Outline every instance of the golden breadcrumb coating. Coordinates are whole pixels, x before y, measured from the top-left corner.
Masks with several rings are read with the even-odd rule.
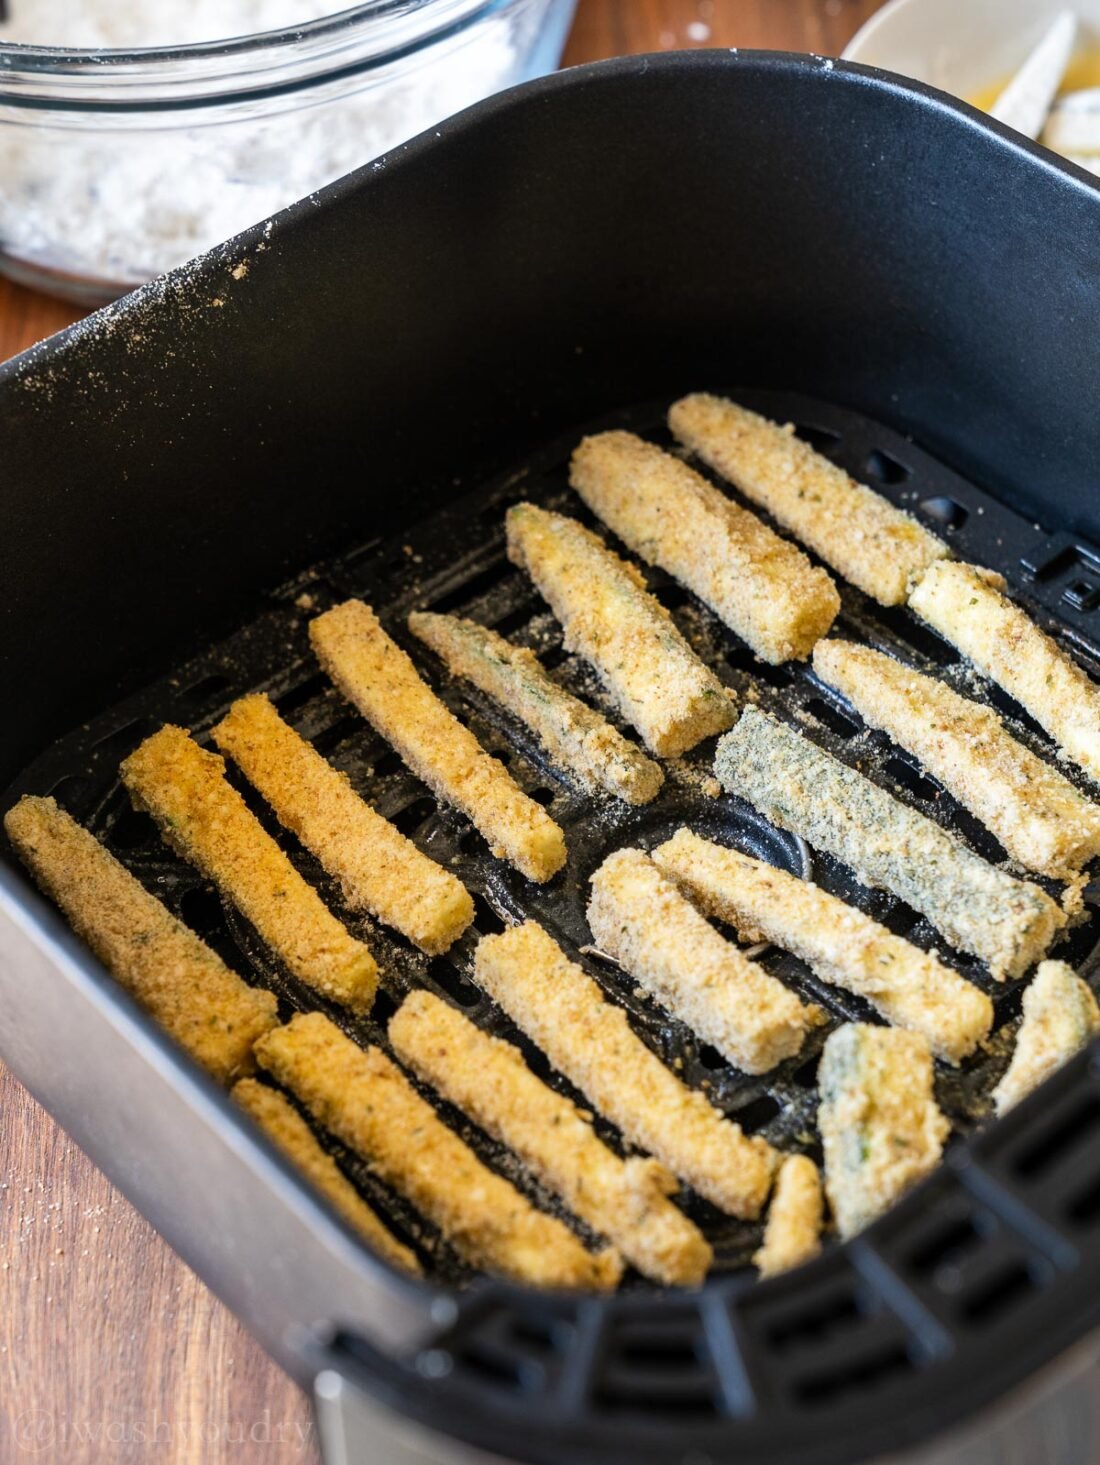
[[[677,1181],[657,1160],[637,1158],[620,1160],[598,1137],[574,1104],[548,1087],[529,1070],[516,1047],[484,1033],[458,1011],[427,991],[416,991],[407,998],[389,1025],[389,1038],[400,1060],[475,1121],[481,1128],[511,1148],[539,1180],[560,1196],[575,1214],[612,1241],[625,1258],[651,1279],[667,1285],[697,1285],[703,1281],[712,1259],[711,1249],[695,1225],[666,1198],[677,1189]]]
[[[212,735],[219,748],[233,759],[273,809],[282,824],[305,845],[340,886],[345,902],[354,909],[366,910],[431,955],[442,953],[458,938],[474,918],[473,899],[459,880],[424,854],[405,835],[358,796],[346,775],[335,770],[311,745],[284,722],[266,695],[250,695],[236,701]]]
[[[649,750],[660,756],[676,756],[731,725],[735,715],[731,694],[691,649],[668,612],[647,589],[640,571],[607,548],[601,539],[573,519],[523,503],[509,509],[506,520],[509,558],[528,573],[563,627],[565,647],[592,663],[625,718],[637,729]]]
[[[728,400],[699,392],[674,403],[669,413],[669,425],[676,438],[799,538],[845,578],[883,605],[903,605],[913,580],[932,562],[950,553],[947,546],[912,517],[866,486],[860,483],[796,436],[792,424],[780,425]]]
[[[750,706],[736,727],[719,743],[715,768],[723,788],[747,798],[772,822],[795,833],[849,865],[864,884],[885,888],[925,915],[955,946],[984,960],[995,976],[1018,976],[1043,955],[1067,918],[1054,901],[1036,886],[987,863],[947,831],[770,715]]]
[[[301,1101],[316,1121],[367,1160],[379,1177],[415,1205],[471,1265],[526,1283],[549,1287],[613,1288],[621,1277],[622,1260],[612,1248],[592,1255],[562,1222],[534,1208],[507,1180],[489,1170],[418,1094],[395,1064],[375,1047],[361,1049],[320,1012],[297,1016],[268,1034],[256,1048],[257,1061]]]
[[[3,824],[14,849],[45,893],[56,902],[77,934],[126,990],[218,1083],[227,1084],[253,1069],[252,1043],[277,1022],[275,995],[248,985],[194,933],[167,910],[116,858],[52,799],[27,796],[8,811]]]
[[[1061,774],[1009,735],[995,711],[965,698],[936,679],[920,673],[879,652],[847,641],[822,641],[814,652],[814,669],[822,680],[842,693],[864,720],[913,753],[933,776],[995,834],[1010,856],[1026,867],[1048,876],[1068,878],[1100,852],[1100,811]]]
[[[815,885],[733,849],[722,847],[682,827],[671,839],[653,851],[653,860],[708,914],[734,926],[745,941],[770,941],[802,958],[821,979],[866,998],[887,1021],[923,1035],[937,1055],[955,1064],[971,1053],[990,1032],[994,1014],[990,998],[954,970]]]
[[[418,1275],[423,1271],[413,1252],[397,1240],[320,1144],[304,1120],[283,1095],[255,1079],[243,1079],[234,1086],[231,1096],[263,1130],[274,1144],[328,1200],[345,1221],[384,1259],[403,1270]]]
[[[563,831],[538,804],[520,789],[502,763],[484,750],[472,732],[455,717],[424,682],[407,654],[385,633],[370,606],[351,599],[310,622],[310,638],[319,661],[341,692],[396,750],[410,769],[439,797],[464,813],[485,837],[495,857],[509,860],[527,877],[540,883],[552,877],[566,862],[566,849]]]
[[[1042,963],[1024,992],[1022,1002],[1023,1014],[1011,1063],[992,1095],[997,1115],[1004,1114],[1060,1067],[1100,1032],[1100,1010],[1091,989],[1064,962],[1049,960]]]
[[[819,1070],[821,1101],[817,1119],[825,1156],[826,1190],[841,1238],[848,1239],[874,1220],[939,1163],[950,1125],[937,1106],[933,1092],[933,1070],[930,1050],[921,1036],[904,1030],[856,1023],[839,1027],[826,1041]]]
[[[642,850],[627,848],[614,851],[593,874],[587,916],[595,943],[629,973],[667,1009],[745,1073],[762,1074],[798,1052],[817,1013],[720,935]]]
[[[974,666],[1017,700],[1047,732],[1063,751],[1095,780],[1100,781],[1100,687],[1005,594],[1002,577],[966,564],[943,564],[932,567],[915,588],[910,604],[914,611],[957,648]]]
[[[464,677],[499,702],[532,729],[550,759],[592,793],[608,792],[634,805],[649,802],[665,781],[662,770],[601,715],[553,681],[531,650],[514,646],[495,632],[472,621],[446,615],[413,612],[408,618],[409,629],[439,655],[453,675]]]
[[[141,744],[122,765],[121,776],[136,806],[152,814],[168,844],[203,873],[240,910],[288,969],[297,977],[326,996],[362,1013],[371,1008],[377,985],[377,966],[369,950],[332,915],[224,776],[224,759],[200,748],[183,729],[168,724]]]
[[[820,1253],[824,1206],[821,1177],[817,1165],[805,1155],[791,1155],[782,1160],[769,1206],[763,1243],[752,1259],[764,1279],[792,1269],[810,1260]]]
[[[725,1212],[750,1220],[759,1214],[769,1190],[775,1152],[763,1139],[746,1137],[737,1125],[723,1117],[703,1096],[680,1081],[632,1031],[624,1010],[606,1001],[598,985],[575,963],[569,960],[545,930],[532,920],[481,940],[476,950],[474,977],[547,1057],[628,1140],[656,1156],[666,1167]]]
[[[820,637],[826,634],[840,608],[840,599],[830,576],[748,510],[740,507],[682,461],[627,431],[609,431],[584,439],[572,456],[570,483],[587,505],[627,546],[649,564],[660,566],[696,593],[763,661],[775,664],[806,657]]]

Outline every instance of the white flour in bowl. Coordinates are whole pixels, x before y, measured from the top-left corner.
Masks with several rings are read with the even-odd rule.
[[[302,24],[350,8],[347,0],[6,0],[7,20],[0,22],[0,40],[21,44],[81,49],[157,47],[207,42]]]

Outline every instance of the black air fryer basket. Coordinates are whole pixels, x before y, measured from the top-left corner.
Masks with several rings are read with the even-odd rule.
[[[328,686],[308,654],[305,609],[361,595],[407,646],[403,615],[414,606],[467,612],[533,647],[583,696],[602,696],[502,547],[503,509],[522,497],[582,512],[566,487],[567,456],[583,430],[624,424],[660,441],[668,402],[689,389],[723,390],[779,419],[947,536],[962,556],[1001,570],[1029,609],[1095,674],[1100,666],[1100,420],[1093,393],[1100,352],[1100,193],[1094,183],[944,97],[885,75],[814,58],[705,53],[621,61],[566,73],[494,99],[0,369],[2,755],[0,809],[22,792],[53,793],[191,924],[292,1008],[315,1003],[128,806],[117,780],[118,760],[166,718],[205,733],[233,698],[258,687],[405,832],[453,866],[476,894],[476,930],[432,962],[372,930],[385,988],[369,1022],[333,1013],[358,1039],[378,1041],[404,989],[427,984],[491,1031],[518,1036],[468,977],[475,936],[529,913],[578,951],[587,878],[611,847],[658,841],[684,821],[804,874],[805,852],[735,799],[702,792],[710,744],[685,761],[654,805],[599,815],[546,766],[524,731],[410,645],[431,680],[567,830],[570,870],[537,890],[493,860],[464,819],[438,806]],[[4,852],[0,867],[0,1056],[295,1376],[315,1391],[330,1461],[719,1462],[813,1465],[862,1460],[1092,1462],[1098,1451],[1089,1398],[1100,1309],[1100,1068],[1084,1053],[1002,1122],[989,1124],[989,1091],[1006,1064],[1020,991],[957,962],[996,996],[999,1035],[986,1055],[936,1082],[957,1137],[940,1171],[861,1237],[766,1285],[746,1265],[760,1232],[685,1200],[715,1245],[717,1266],[701,1292],[662,1292],[636,1280],[611,1298],[548,1296],[471,1276],[429,1235],[429,1281],[401,1279],[372,1256],[100,969]],[[655,573],[653,588],[718,673],[997,859],[991,836],[802,667],[765,668],[687,593]],[[634,995],[621,975],[588,955],[589,970],[628,1007],[640,1035],[748,1130],[812,1152],[818,1038],[796,1059],[750,1081]],[[953,651],[905,613],[876,607],[847,588],[839,627],[957,680]],[[915,914],[815,855],[813,877],[925,946],[935,935]],[[763,960],[842,1022],[868,1010],[774,950]],[[414,1222],[352,1156],[333,1150],[399,1232]],[[1098,932],[1091,917],[1058,952],[1091,977]],[[1041,736],[1018,707],[988,693],[1025,742]],[[492,1165],[508,1158],[448,1112]],[[292,848],[302,870],[338,905],[314,864]]]

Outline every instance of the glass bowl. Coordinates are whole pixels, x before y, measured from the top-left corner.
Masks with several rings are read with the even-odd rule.
[[[207,249],[497,90],[550,71],[558,64],[577,0],[368,0],[320,21],[211,44],[124,51],[78,51],[0,43],[0,272],[84,305],[100,305]]]

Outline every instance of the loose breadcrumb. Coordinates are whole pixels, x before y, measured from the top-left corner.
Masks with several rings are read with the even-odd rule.
[[[771,941],[803,959],[821,979],[866,998],[887,1021],[923,1035],[937,1055],[955,1064],[971,1053],[990,1032],[994,1014],[991,999],[954,970],[815,885],[733,849],[722,847],[682,827],[670,840],[653,851],[653,860],[708,914],[734,926],[745,941]]]
[[[653,1280],[670,1285],[697,1285],[703,1281],[712,1259],[711,1249],[697,1228],[666,1198],[677,1190],[676,1180],[657,1160],[637,1158],[620,1160],[598,1137],[574,1104],[545,1085],[528,1068],[515,1046],[485,1034],[465,1016],[429,992],[412,992],[389,1024],[389,1036],[398,1058],[486,1131],[512,1149],[540,1181],[559,1195],[575,1214],[612,1241],[625,1258]]]
[[[339,885],[346,903],[354,909],[366,910],[400,932],[421,949],[434,955],[445,951],[471,923],[474,913],[472,898],[459,880],[424,854],[408,838],[375,811],[355,792],[347,776],[331,767],[317,751],[284,722],[266,695],[251,695],[236,701],[212,735],[219,748],[233,759],[274,810],[281,823],[310,850]]]
[[[768,1211],[763,1243],[752,1258],[763,1279],[792,1269],[810,1260],[820,1253],[824,1205],[820,1172],[812,1160],[800,1154],[782,1159]]]
[[[1094,779],[1100,782],[1100,687],[1004,593],[1003,578],[968,564],[933,565],[915,588],[909,606],[953,645],[986,676],[998,684],[1027,710],[1066,754]]]
[[[622,1009],[606,1001],[598,985],[532,920],[520,926],[482,939],[476,949],[474,977],[561,1072],[632,1142],[648,1151],[720,1209],[749,1220],[759,1215],[769,1188],[775,1153],[762,1138],[747,1138],[736,1124],[724,1118],[703,1096],[678,1080],[633,1032]]]
[[[932,562],[949,553],[947,546],[907,514],[845,472],[796,436],[793,425],[779,425],[728,400],[699,392],[674,403],[669,413],[669,427],[680,441],[799,538],[849,581],[885,606],[903,604],[914,579]]]
[[[573,519],[523,503],[510,508],[506,520],[509,558],[529,574],[563,626],[565,646],[593,664],[625,718],[637,729],[649,749],[659,756],[676,756],[731,725],[735,715],[731,694],[691,649],[666,609],[650,594],[638,569],[612,552],[597,536]]]
[[[211,880],[241,911],[293,975],[334,1000],[363,1013],[371,1008],[377,985],[378,968],[367,946],[353,938],[322,902],[248,808],[240,794],[225,780],[223,759],[200,748],[183,729],[168,724],[141,744],[122,765],[121,776],[136,807],[151,813],[167,843]]]
[[[275,995],[248,985],[194,933],[167,910],[123,865],[52,799],[27,796],[8,811],[3,824],[14,849],[46,894],[56,902],[77,934],[126,990],[218,1082],[225,1085],[254,1068],[252,1044],[277,1021]]]
[[[1100,1033],[1100,1010],[1091,989],[1064,962],[1049,960],[1042,963],[1024,993],[1022,1001],[1023,1015],[1010,1065],[992,1094],[997,1115],[1003,1115]]]
[[[595,943],[649,991],[661,1004],[745,1073],[761,1074],[799,1051],[816,1012],[719,934],[642,850],[627,848],[613,852],[593,874],[587,916]]]
[[[275,1145],[329,1201],[346,1222],[383,1258],[403,1270],[419,1275],[422,1270],[414,1254],[396,1239],[319,1143],[307,1124],[285,1097],[265,1084],[252,1079],[243,1079],[234,1086],[231,1097],[248,1113]]]
[[[495,857],[507,859],[532,880],[544,882],[565,864],[566,849],[563,831],[538,804],[520,789],[503,764],[484,750],[472,732],[455,717],[424,682],[407,654],[385,633],[370,606],[351,599],[310,622],[311,641],[320,663],[343,694],[396,750],[410,769],[440,798],[460,809],[486,838]]]
[[[268,1034],[256,1048],[258,1062],[301,1101],[317,1122],[366,1159],[382,1180],[409,1199],[470,1264],[522,1282],[549,1287],[614,1288],[622,1274],[622,1260],[612,1248],[591,1255],[561,1221],[535,1209],[508,1181],[488,1169],[415,1090],[394,1063],[375,1047],[361,1049],[320,1012],[297,1016]]]
[[[587,505],[626,545],[648,563],[661,567],[695,592],[762,660],[774,664],[806,657],[820,637],[826,634],[840,608],[840,598],[830,576],[753,514],[732,501],[682,461],[627,431],[610,431],[584,439],[572,456],[570,483]]]
[[[927,1043],[915,1033],[858,1023],[841,1026],[825,1042],[819,1071],[820,1103],[817,1119],[825,1156],[826,1190],[841,1239],[848,1239],[869,1224],[939,1163],[950,1127],[934,1099],[932,1058]]]

